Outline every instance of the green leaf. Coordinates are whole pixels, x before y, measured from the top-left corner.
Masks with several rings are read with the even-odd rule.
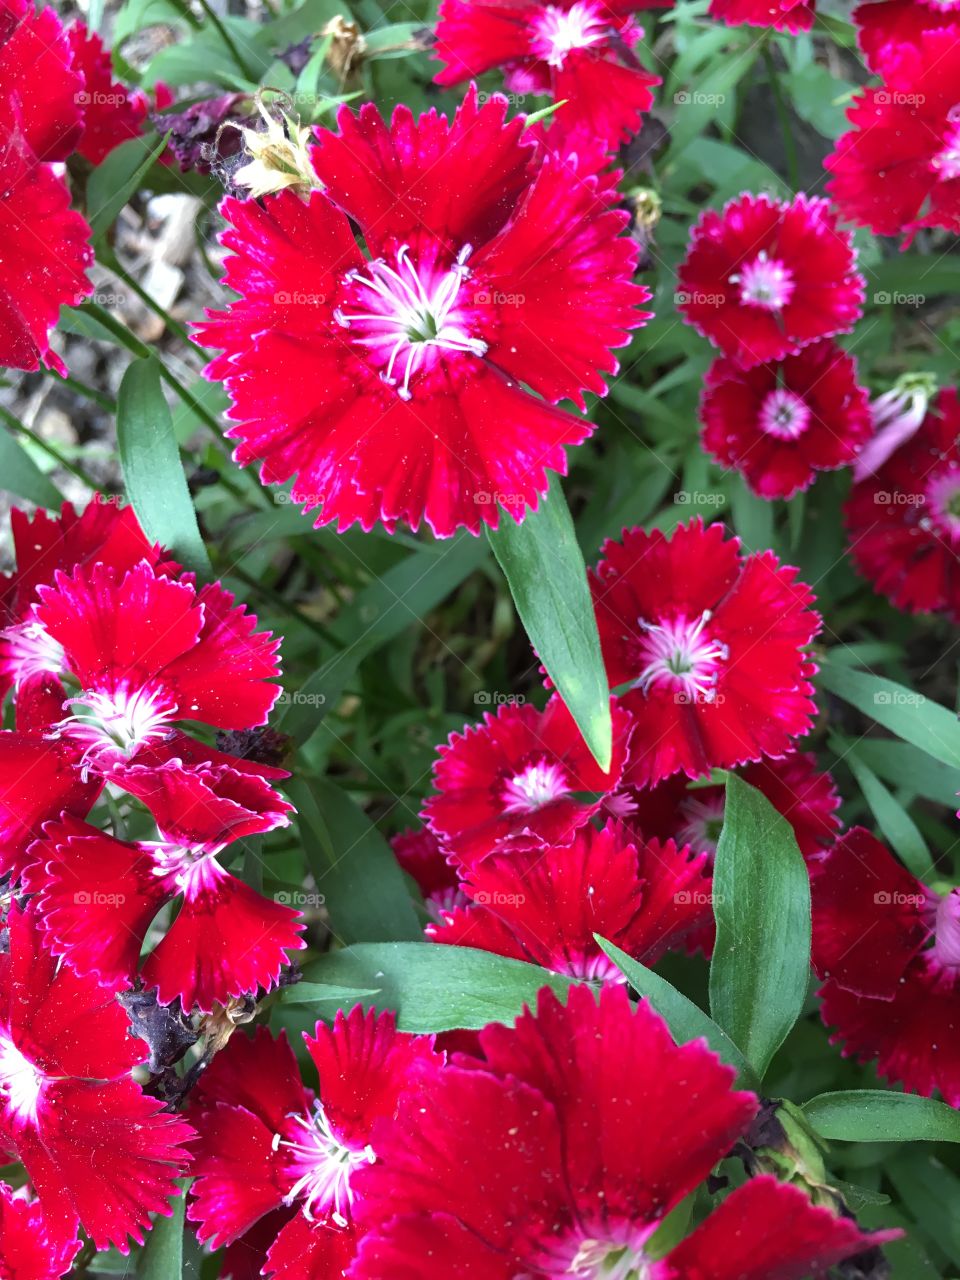
[[[117,431],[120,456],[126,490],[146,534],[172,552],[179,561],[203,576],[210,576],[211,568],[188,489],[173,429],[172,415],[161,390],[159,363],[153,358],[131,362],[123,377],[118,394]]]
[[[172,1200],[172,1213],[170,1217],[157,1216],[143,1248],[138,1255],[135,1275],[138,1280],[180,1280],[183,1271],[184,1209],[186,1192],[190,1179],[179,1180],[181,1194]]]
[[[519,526],[510,518],[502,518],[498,530],[488,530],[489,540],[508,582],[519,615],[534,648],[602,770],[609,770],[612,756],[612,730],[609,691],[584,561],[559,479],[554,476],[549,493],[536,512],[529,512]]]
[[[63,497],[26,451],[20,441],[6,429],[0,427],[0,487],[5,491],[50,510],[59,509],[63,501]]]
[[[142,186],[146,174],[165,149],[169,135],[167,132],[151,149],[142,138],[130,139],[113,149],[89,177],[86,190],[86,214],[95,240],[105,233],[112,225],[120,211],[134,193]]]
[[[631,958],[623,951],[599,935],[594,935],[598,945],[628,979],[630,984],[639,995],[649,1000],[654,1008],[665,1020],[678,1044],[704,1037],[713,1051],[726,1063],[737,1071],[741,1084],[749,1088],[758,1089],[760,1081],[744,1056],[727,1033],[703,1011],[662,977]]]
[[[386,841],[350,797],[328,779],[293,782],[287,789],[299,812],[301,837],[308,864],[329,912],[335,936],[344,943],[422,938],[422,929],[401,869]]]
[[[762,793],[733,775],[727,781],[724,822],[717,848],[713,879],[713,893],[717,935],[710,972],[711,1015],[741,1048],[761,1079],[773,1056],[802,1012],[809,981],[811,915],[808,873],[791,825]]]
[[[469,948],[431,944],[401,942],[357,945],[329,954],[304,967],[304,979],[354,988],[379,988],[374,1006],[396,1010],[400,1030],[424,1034],[464,1028],[477,1029],[492,1021],[510,1023],[522,1012],[524,1005],[535,1006],[539,990],[548,985],[564,1000],[574,982],[534,965]]]
[[[305,1004],[310,1005],[332,1003],[338,1008],[350,1007],[364,999],[380,994],[380,988],[357,988],[302,981],[292,986],[284,988],[280,995],[280,1002],[286,1005],[297,1004]]]
[[[915,1095],[883,1090],[856,1090],[847,1092],[832,1092],[819,1095],[803,1105],[804,1114],[818,1134],[826,1139],[855,1142],[898,1142],[931,1141],[960,1142],[960,1112],[942,1102]]]
[[[821,663],[819,681],[827,690],[846,701],[905,741],[911,743],[935,758],[955,767],[960,767],[960,723],[953,712],[896,682],[854,670],[846,669],[824,659]]]
[[[921,880],[930,873],[932,861],[923,837],[907,811],[867,765],[858,756],[857,751],[848,751],[844,758],[854,775],[883,835],[911,872]]]

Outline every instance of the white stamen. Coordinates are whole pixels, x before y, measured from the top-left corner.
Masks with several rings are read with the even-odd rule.
[[[728,659],[729,652],[726,644],[710,639],[704,630],[712,615],[708,609],[695,621],[688,621],[683,614],[667,622],[658,624],[637,620],[645,635],[642,643],[641,660],[645,663],[635,683],[645,695],[658,686],[673,688],[683,700],[710,702],[716,699],[716,686],[720,673],[720,665]]]
[[[59,675],[65,670],[63,646],[52,637],[38,621],[32,620],[6,628],[0,635],[3,649],[3,663],[17,687],[28,679],[48,674]]]
[[[165,690],[121,685],[111,692],[90,690],[68,700],[67,705],[81,708],[57,723],[50,732],[50,737],[67,736],[86,746],[80,764],[84,778],[94,769],[102,768],[118,755],[128,757],[138,748],[163,740],[170,731],[170,722],[178,715]]]
[[[570,790],[569,782],[561,765],[554,761],[543,759],[527,766],[504,783],[502,798],[505,813],[532,813],[568,794]]]
[[[7,1032],[0,1030],[0,1095],[3,1111],[17,1123],[28,1123],[34,1126],[37,1122],[39,1098],[46,1080],[45,1074],[21,1052]]]
[[[729,282],[739,284],[741,301],[745,304],[772,311],[780,311],[790,300],[796,287],[792,272],[779,260],[771,259],[765,251],[760,251],[755,259],[743,266],[739,273],[729,276]]]
[[[578,0],[567,10],[554,5],[546,5],[537,15],[533,22],[533,33],[532,48],[535,55],[554,67],[561,68],[571,51],[590,47],[607,39],[610,23],[602,18],[599,8],[596,4]]]
[[[354,1196],[350,1184],[351,1176],[358,1167],[376,1162],[376,1155],[369,1145],[359,1150],[350,1149],[335,1136],[322,1106],[318,1103],[312,1118],[295,1115],[291,1117],[296,1128],[303,1134],[287,1140],[277,1133],[273,1140],[273,1149],[287,1148],[291,1152],[290,1173],[297,1179],[284,1198],[284,1203],[289,1206],[302,1199],[302,1211],[309,1222],[313,1221],[315,1207],[324,1213],[331,1208],[333,1220],[340,1226],[348,1225]]]
[[[398,395],[405,400],[412,398],[411,379],[426,365],[429,352],[454,351],[481,357],[487,352],[487,343],[467,333],[465,316],[459,306],[461,285],[471,275],[466,264],[473,247],[464,245],[450,271],[428,274],[415,267],[406,244],[398,249],[395,268],[381,258],[369,262],[367,276],[353,269],[343,279],[365,309],[354,311],[339,307],[334,311],[334,319],[341,327],[355,331],[354,341],[380,356],[382,379],[391,386],[397,385],[396,366],[401,359],[406,360]]]
[[[780,387],[768,392],[761,407],[759,423],[761,430],[777,439],[789,441],[798,439],[807,429],[812,415],[809,407],[800,396],[784,387]]]

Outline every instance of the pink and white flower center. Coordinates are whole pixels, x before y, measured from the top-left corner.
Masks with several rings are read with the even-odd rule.
[[[932,161],[933,167],[937,170],[941,180],[946,181],[960,178],[960,117],[960,107],[954,107],[949,115],[949,126],[944,137],[944,144],[942,148]]]
[[[185,847],[169,841],[145,843],[151,854],[153,862],[152,873],[163,880],[165,889],[172,894],[182,894],[188,902],[193,901],[204,894],[215,892],[218,884],[228,873],[223,870],[210,850]]]
[[[937,905],[934,929],[934,953],[937,959],[943,966],[955,970],[960,970],[960,890],[954,889],[943,897]]]
[[[294,1116],[286,1138],[279,1134],[274,1135],[273,1146],[274,1151],[284,1148],[290,1152],[287,1173],[296,1180],[284,1198],[284,1203],[290,1206],[302,1200],[302,1210],[308,1221],[313,1221],[315,1209],[325,1214],[331,1210],[334,1221],[343,1226],[347,1226],[354,1197],[351,1187],[351,1177],[356,1169],[375,1162],[376,1156],[369,1144],[358,1150],[347,1146],[334,1133],[322,1106],[319,1102],[312,1117]]]
[[[689,845],[697,852],[705,851],[715,855],[724,816],[724,798],[722,794],[692,795],[680,804],[680,814],[684,820],[677,833],[677,842],[682,845]]]
[[[648,1257],[643,1247],[656,1229],[656,1223],[640,1228],[624,1223],[619,1229],[616,1223],[598,1222],[581,1225],[553,1241],[537,1253],[536,1262],[538,1271],[548,1276],[567,1277],[571,1280],[651,1280],[660,1268],[658,1263]]]
[[[706,609],[697,619],[689,620],[683,614],[663,623],[649,623],[641,619],[637,622],[645,634],[641,644],[640,661],[644,664],[635,683],[645,695],[660,687],[674,691],[682,701],[714,702],[722,665],[730,657],[727,645],[710,637],[708,627],[712,614]]]
[[[7,1032],[0,1030],[0,1096],[4,1113],[18,1123],[35,1125],[37,1121],[39,1100],[46,1078],[43,1072],[21,1052]]]
[[[568,54],[575,50],[587,48],[602,42],[607,38],[609,22],[603,19],[598,5],[581,0],[577,0],[568,10],[554,5],[546,5],[533,21],[532,51],[537,57],[558,68],[562,67]]]
[[[112,691],[92,690],[83,692],[67,701],[67,705],[78,709],[55,725],[52,736],[66,735],[85,746],[80,765],[85,772],[92,768],[106,767],[118,757],[128,758],[140,747],[161,741],[166,737],[177,714],[177,708],[165,690],[141,686],[120,685]]]
[[[355,343],[368,348],[383,380],[390,386],[399,384],[398,395],[405,400],[412,399],[411,379],[424,368],[430,367],[440,352],[457,352],[483,357],[488,344],[469,332],[469,326],[461,287],[471,274],[466,264],[473,247],[465,245],[452,268],[446,271],[415,265],[405,244],[397,253],[395,266],[380,258],[369,262],[366,275],[353,269],[345,277],[346,294],[343,305],[334,310],[334,320],[350,332]]]
[[[532,813],[566,796],[571,790],[567,776],[559,762],[544,758],[530,764],[504,782],[502,797],[504,812],[520,814]]]
[[[628,980],[621,970],[603,953],[595,954],[583,953],[565,958],[560,958],[549,966],[555,971],[580,981],[625,984]]]
[[[760,429],[766,434],[780,440],[789,441],[798,439],[808,428],[811,417],[810,407],[800,396],[784,387],[774,389],[767,394],[761,407],[759,421]]]
[[[760,251],[756,258],[744,265],[739,272],[729,277],[729,282],[739,285],[741,301],[745,304],[772,311],[780,311],[790,300],[796,287],[792,271],[777,259],[770,258],[766,251]]]
[[[960,467],[951,467],[932,478],[927,485],[926,496],[927,508],[930,514],[930,519],[942,536],[954,544],[960,543]]]
[[[16,685],[35,677],[49,674],[58,675],[65,671],[64,651],[61,644],[53,638],[39,622],[32,620],[7,628],[2,634],[2,656],[0,662]]]

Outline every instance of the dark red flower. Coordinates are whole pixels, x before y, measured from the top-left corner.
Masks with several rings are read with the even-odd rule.
[[[37,909],[12,906],[9,917],[10,951],[0,957],[0,1134],[8,1151],[23,1164],[37,1193],[51,1239],[59,1243],[74,1240],[80,1223],[99,1251],[114,1245],[126,1254],[130,1237],[140,1244],[151,1213],[170,1215],[169,1202],[187,1158],[181,1146],[193,1136],[190,1125],[165,1111],[159,1101],[144,1094],[129,1073],[146,1055],[145,1042],[129,1035],[127,1016],[111,991],[57,963],[42,944]]]
[[[68,38],[54,8],[48,5],[38,11],[31,0],[0,0],[0,108],[6,125],[1,155],[11,147],[19,151],[18,141],[26,144],[26,154],[35,160],[49,162],[66,160],[73,150],[82,128],[81,113],[82,76],[75,67]],[[8,174],[0,180],[0,190],[6,191],[10,179]],[[28,210],[32,197],[26,196],[21,202]],[[4,234],[2,240],[6,249],[8,241]],[[30,210],[32,223],[36,210]]]
[[[960,0],[869,0],[853,10],[852,19],[857,28],[859,44],[869,68],[878,74],[883,74],[887,49],[895,57],[899,47],[909,44],[920,50],[924,32],[950,28],[956,33],[960,24]]]
[[[610,770],[605,774],[591,755],[574,720],[558,695],[553,695],[542,713],[530,704],[505,704],[439,747],[433,782],[439,794],[429,798],[422,815],[445,849],[464,865],[473,865],[509,842],[564,843],[599,810],[604,795],[616,790],[624,765],[633,722],[620,705],[613,704],[614,750]]]
[[[374,1144],[388,1131],[400,1099],[408,1090],[421,1099],[443,1061],[432,1048],[432,1039],[396,1032],[393,1014],[366,1013],[357,1005],[348,1016],[338,1013],[332,1028],[318,1024],[314,1038],[305,1040],[320,1080],[316,1099],[302,1084],[296,1060],[284,1036],[275,1040],[261,1027],[251,1039],[236,1035],[200,1080],[193,1115],[200,1134],[189,1219],[198,1224],[198,1237],[216,1247],[240,1238],[266,1216],[285,1206],[295,1212],[267,1251],[267,1269],[288,1280],[339,1279],[353,1254],[355,1242],[351,1224],[356,1206],[354,1184],[358,1171],[377,1160]]]
[[[862,313],[865,288],[849,233],[839,231],[827,201],[800,194],[787,204],[768,197],[745,194],[729,202],[721,212],[706,210],[693,229],[687,255],[678,270],[677,306],[684,318],[723,352],[744,367],[780,360],[817,340],[851,330]]]
[[[811,30],[815,17],[815,0],[711,0],[708,12],[711,17],[718,19],[730,26],[745,25],[772,28],[779,31],[794,33]]]
[[[391,843],[394,853],[403,870],[415,881],[422,894],[431,917],[439,922],[444,911],[451,911],[466,903],[458,875],[437,837],[426,827],[408,830],[394,837]]]
[[[751,489],[763,498],[788,498],[810,486],[819,471],[836,469],[852,462],[872,431],[868,394],[858,383],[855,360],[830,340],[815,343],[780,362],[742,370],[735,361],[722,357],[710,368],[700,409],[703,446],[723,465],[741,470]]]
[[[816,757],[811,753],[794,751],[780,759],[759,761],[739,771],[742,779],[762,792],[793,827],[801,853],[808,859],[820,857],[833,842],[840,825],[836,813],[841,798],[830,774],[818,771]],[[698,852],[715,853],[724,815],[725,789],[722,785],[690,788],[686,776],[676,775],[650,789],[633,790],[631,761],[624,773],[624,784],[633,803],[629,824],[649,837],[674,840]],[[641,761],[640,775],[647,773]]]
[[[838,842],[812,879],[813,909],[813,959],[818,974],[824,978],[822,1016],[826,1025],[835,1028],[834,1040],[842,1043],[844,1055],[875,1062],[880,1075],[924,1096],[938,1089],[949,1104],[960,1107],[960,888],[939,894],[913,877],[865,828],[854,828]]]
[[[753,1094],[731,1091],[732,1075],[700,1041],[676,1047],[663,1021],[645,1003],[632,1010],[625,988],[606,985],[598,997],[585,985],[572,988],[565,1008],[551,991],[541,991],[536,1016],[527,1010],[513,1027],[490,1025],[480,1035],[487,1063],[449,1064],[433,1082],[429,1108],[402,1097],[397,1118],[381,1144],[381,1161],[358,1174],[359,1217],[366,1230],[350,1280],[439,1280],[453,1274],[475,1280],[642,1274],[652,1280],[708,1276],[713,1280],[796,1280],[886,1238],[861,1235],[855,1223],[814,1207],[801,1191],[770,1178],[758,1178],[735,1190],[694,1233],[658,1260],[647,1252],[647,1244],[666,1214],[701,1183],[747,1127],[758,1108]]]
[[[654,840],[640,841],[610,821],[601,831],[590,825],[578,829],[570,845],[537,847],[489,857],[471,870],[463,885],[470,905],[444,913],[443,924],[427,926],[427,936],[434,942],[472,947],[534,963],[577,979],[624,981],[623,976],[602,952],[593,935],[601,935],[638,960],[650,966],[712,919],[708,855]]]
[[[648,534],[639,529],[626,531],[620,543],[609,539],[602,548],[602,558],[590,576],[603,652],[611,688],[627,688],[620,700],[634,714],[635,726],[630,748],[632,785],[647,787],[681,770],[692,777],[789,752],[794,737],[808,732],[816,710],[810,678],[816,669],[804,652],[820,628],[812,591],[770,552],[743,555],[738,538],[728,537],[719,523],[706,528],[698,518],[667,537],[657,528]]]
[[[832,177],[826,187],[843,218],[869,227],[878,235],[895,235],[906,231],[908,242],[920,227],[942,227],[955,233],[960,231],[960,116],[957,105],[957,85],[960,80],[960,43],[953,29],[922,32],[918,43],[887,46],[883,56],[884,84],[863,90],[846,114],[853,129],[840,137],[834,152],[824,162]]]
[[[6,1280],[57,1280],[67,1274],[81,1243],[76,1239],[57,1238],[48,1231],[40,1203],[27,1200],[22,1194],[15,1194],[7,1184],[0,1182],[0,1272]]]
[[[181,819],[184,834],[161,823],[160,842],[125,842],[71,817],[47,825],[43,839],[32,847],[30,857],[36,860],[25,874],[24,884],[39,897],[47,944],[77,972],[112,987],[129,986],[136,976],[147,930],[165,904],[179,901],[179,913],[143,964],[141,977],[146,986],[155,986],[161,1004],[179,999],[184,1010],[211,1012],[214,1006],[262,988],[271,990],[291,952],[302,948],[300,913],[274,899],[268,899],[224,870],[215,856],[227,840],[190,843],[196,826],[219,828],[222,814],[216,808],[208,820],[203,810],[195,820]],[[193,778],[174,770],[172,784],[189,790]]]
[[[142,91],[129,88],[114,80],[110,52],[96,32],[90,32],[82,21],[78,20],[70,27],[69,40],[75,69],[83,76],[83,87],[78,99],[83,107],[83,132],[76,151],[96,166],[119,144],[142,134],[149,108],[149,100]]]
[[[227,382],[240,464],[259,463],[264,481],[280,484],[295,478],[292,497],[307,509],[322,508],[317,523],[428,526],[439,536],[497,523],[501,507],[518,521],[547,489],[547,471],[565,471],[564,445],[582,442],[591,424],[552,406],[567,398],[583,408],[582,391],[604,394],[603,373],[618,369],[611,353],[646,316],[636,308],[649,294],[631,282],[637,250],[622,234],[627,214],[608,209],[596,198],[597,178],[571,182],[568,166],[523,136],[523,119],[505,122],[506,100],[495,97],[480,107],[472,88],[451,124],[431,110],[416,122],[406,107],[398,107],[388,128],[372,105],[339,113],[340,134],[321,130],[313,160],[322,188],[305,200],[288,191],[261,201],[224,201],[225,245],[232,250],[224,280],[241,298],[198,328],[200,341],[225,351],[207,367],[207,376]]]
[[[645,6],[637,0],[564,0],[550,4],[532,0],[479,0],[444,0],[439,9],[434,56],[446,65],[434,79],[444,87],[466,81],[497,67],[504,68],[508,88],[521,95],[548,94],[560,105],[554,116],[555,126],[565,138],[597,143],[607,152],[639,129],[641,117],[653,104],[652,88],[661,82],[638,62],[634,49],[644,34],[632,15]]]
[[[914,613],[941,613],[960,621],[960,568],[957,557],[960,535],[960,401],[956,389],[942,390],[920,427],[877,471],[854,486],[844,508],[852,560],[861,574],[898,609]]]

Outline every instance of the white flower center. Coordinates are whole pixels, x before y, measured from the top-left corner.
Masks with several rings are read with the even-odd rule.
[[[559,762],[542,759],[527,766],[504,783],[502,797],[505,813],[532,813],[567,795],[570,788],[565,772]]]
[[[411,379],[439,352],[461,352],[481,357],[486,353],[487,343],[468,334],[460,288],[470,274],[466,264],[473,247],[465,245],[450,271],[418,270],[411,259],[406,244],[397,252],[395,268],[381,258],[369,262],[367,276],[353,269],[345,278],[347,309],[338,306],[333,315],[338,324],[351,331],[355,342],[368,348],[380,368],[380,376],[388,385],[396,386],[401,365],[403,372],[398,394],[404,401],[412,398]]]
[[[597,5],[582,0],[578,0],[568,9],[549,4],[541,10],[533,21],[532,49],[535,55],[555,67],[562,67],[567,55],[574,50],[586,48],[601,42],[606,38],[609,25],[601,16]]]
[[[164,880],[164,886],[168,892],[182,894],[187,901],[192,901],[205,892],[212,892],[227,873],[220,866],[212,852],[198,848],[190,848],[171,842],[146,842],[153,861],[152,874]]]
[[[960,178],[960,120],[955,119],[960,112],[960,107],[954,107],[948,117],[950,124],[944,138],[944,146],[932,161],[933,166],[938,172],[940,179],[946,181]]]
[[[960,890],[954,889],[943,897],[938,904],[936,910],[934,951],[938,961],[946,967],[960,971]]]
[[[38,621],[32,620],[7,628],[2,634],[4,665],[13,681],[18,686],[28,679],[48,674],[59,675],[65,668],[63,648]]]
[[[302,1199],[303,1214],[311,1222],[317,1207],[322,1214],[332,1209],[332,1218],[341,1226],[347,1225],[354,1196],[349,1182],[356,1168],[375,1162],[375,1154],[369,1145],[359,1150],[350,1149],[335,1136],[322,1106],[318,1103],[312,1118],[293,1115],[292,1138],[283,1138],[279,1133],[273,1136],[273,1149],[286,1148],[290,1153],[289,1173],[296,1181],[284,1198],[284,1203],[289,1206]]]
[[[644,664],[635,684],[645,694],[659,687],[671,688],[682,702],[711,702],[715,700],[721,664],[729,658],[728,646],[710,638],[706,628],[712,614],[707,609],[698,619],[689,621],[682,614],[667,622],[654,624],[640,619],[638,623],[645,633],[641,646],[640,660]]]
[[[931,517],[920,522],[926,526],[934,525],[942,536],[953,544],[960,543],[960,468],[952,466],[929,480],[926,491],[926,504]]]
[[[650,1274],[650,1266],[643,1256],[628,1247],[597,1240],[586,1240],[581,1245],[566,1274],[579,1280],[645,1280]]]
[[[46,1081],[45,1075],[21,1052],[7,1032],[0,1030],[0,1093],[4,1112],[19,1124],[37,1125],[39,1097]]]
[[[680,845],[689,845],[697,852],[707,852],[715,854],[724,815],[724,799],[722,794],[717,796],[705,796],[692,795],[681,803],[679,812],[684,821],[677,833],[677,840]]]
[[[792,272],[779,260],[770,258],[765,251],[761,251],[755,259],[743,266],[739,272],[729,277],[729,283],[739,284],[741,301],[745,304],[772,311],[780,311],[790,300],[796,287]]]
[[[106,767],[119,756],[127,758],[140,747],[163,740],[169,731],[171,721],[176,717],[177,709],[164,690],[121,685],[111,692],[95,691],[83,692],[67,701],[67,705],[79,708],[54,726],[51,736],[65,735],[82,744],[85,748],[80,764],[85,777],[90,769]]]
[[[808,428],[811,417],[811,410],[801,397],[786,388],[776,388],[767,394],[761,407],[759,425],[762,432],[781,440],[790,441],[798,439]]]

